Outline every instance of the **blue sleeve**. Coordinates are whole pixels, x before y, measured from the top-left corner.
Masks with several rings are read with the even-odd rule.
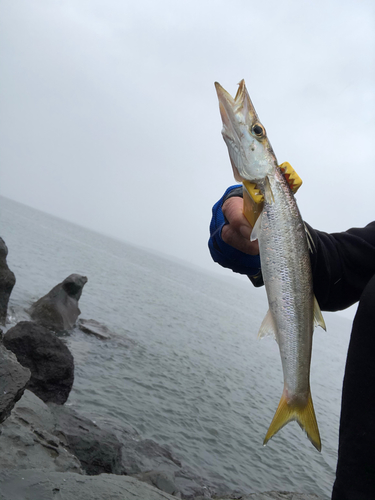
[[[241,187],[240,185],[235,185],[228,188],[220,200],[213,206],[212,213],[212,217],[210,225],[210,236],[208,244],[211,255],[214,261],[223,267],[228,268],[237,273],[244,274],[250,277],[261,274],[260,260],[259,255],[254,256],[246,254],[225,243],[221,237],[222,228],[227,223],[222,211],[223,202],[231,196],[231,192]]]

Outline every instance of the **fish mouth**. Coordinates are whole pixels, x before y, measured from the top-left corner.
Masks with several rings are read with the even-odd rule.
[[[236,110],[238,107],[234,98],[217,82],[214,83],[218,98],[219,104],[219,108],[223,126],[222,133],[224,140],[227,145],[229,154],[234,177],[237,182],[242,182],[243,179],[238,170],[235,159],[233,157],[233,151],[231,145],[228,141],[229,139],[232,144],[240,144],[240,136],[237,125]],[[239,88],[235,97],[237,96],[240,90]],[[242,79],[241,82],[245,82]]]
[[[245,118],[249,125],[252,125],[260,121],[251,100],[246,88],[244,78],[239,82],[239,86],[236,94],[234,98],[217,82],[215,82],[215,87],[219,102],[219,106],[223,125],[228,126],[237,120],[235,115],[241,114]]]

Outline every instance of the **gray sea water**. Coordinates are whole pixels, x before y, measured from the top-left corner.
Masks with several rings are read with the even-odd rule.
[[[323,444],[322,452],[318,453],[295,422],[286,426],[264,448],[262,443],[281,396],[283,384],[278,348],[272,339],[257,340],[257,332],[267,309],[264,289],[254,289],[246,279],[241,280],[212,275],[74,225],[4,198],[0,198],[0,233],[9,248],[8,263],[18,279],[10,300],[11,324],[26,318],[24,309],[71,273],[79,273],[89,277],[80,301],[81,317],[102,322],[115,334],[111,340],[102,342],[75,329],[67,340],[76,364],[74,386],[68,401],[73,408],[93,419],[108,418],[133,425],[143,436],[169,446],[180,460],[209,481],[224,483],[230,489],[240,489],[246,492],[280,490],[314,493],[329,499],[336,465],[342,380],[351,322],[337,314],[324,313],[328,332],[319,329],[315,331],[311,375],[312,394]]]

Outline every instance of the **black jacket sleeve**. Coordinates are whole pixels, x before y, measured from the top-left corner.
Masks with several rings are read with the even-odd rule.
[[[352,228],[345,232],[329,234],[315,230],[308,226],[310,233],[315,244],[315,248],[311,256],[314,287],[315,295],[322,310],[334,311],[345,309],[359,300],[366,285],[375,273],[375,221],[362,228]]]

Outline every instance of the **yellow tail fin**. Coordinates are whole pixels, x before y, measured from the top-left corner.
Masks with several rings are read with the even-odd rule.
[[[321,443],[319,431],[314,410],[311,393],[309,393],[307,404],[303,407],[299,405],[288,405],[287,399],[284,393],[283,393],[278,407],[264,440],[264,445],[284,426],[291,421],[296,420],[302,429],[306,432],[309,439],[314,446],[319,451],[321,451]]]

